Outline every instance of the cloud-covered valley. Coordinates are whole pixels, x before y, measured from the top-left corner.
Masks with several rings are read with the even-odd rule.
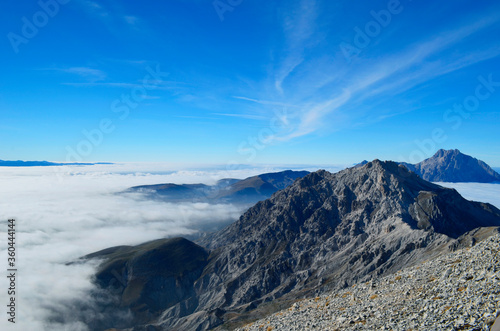
[[[17,310],[16,327],[29,330],[86,330],[85,326],[77,320],[85,319],[76,312],[75,305],[92,307],[92,300],[89,295],[92,288],[90,280],[95,268],[92,264],[65,265],[86,254],[112,246],[121,245],[132,245],[159,238],[194,235],[200,231],[214,230],[237,219],[243,211],[243,206],[191,203],[174,204],[149,200],[137,193],[120,193],[131,186],[169,182],[180,183],[212,183],[221,178],[229,176],[239,178],[260,173],[263,169],[248,169],[236,171],[167,171],[162,166],[122,165],[102,165],[89,167],[64,167],[0,168],[0,235],[2,263],[6,271],[7,251],[7,219],[16,219],[16,240],[18,277],[17,282]],[[0,329],[7,330],[12,326],[3,317],[0,322]],[[2,292],[8,288],[7,279],[3,276],[0,285]],[[2,294],[1,299],[6,304],[7,296]]]

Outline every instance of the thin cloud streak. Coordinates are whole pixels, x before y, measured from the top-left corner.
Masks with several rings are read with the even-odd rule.
[[[247,114],[242,114],[236,113],[232,114],[226,113],[213,113],[210,115],[222,116],[227,117],[231,117],[247,119],[258,120],[264,120],[268,118],[264,116],[253,115]]]
[[[100,70],[87,67],[74,67],[66,69],[62,69],[63,72],[74,74],[87,78],[94,80],[101,80],[105,79],[107,75],[102,71]]]
[[[84,83],[66,82],[60,84],[64,85],[78,87],[93,87],[98,86],[114,88],[127,88],[131,89],[138,88],[142,88],[145,86],[141,83],[136,83],[114,82],[86,82]],[[159,81],[158,80],[149,82],[150,84],[154,84],[154,90],[167,90],[165,91],[184,88],[188,85],[184,83],[176,81]]]
[[[284,60],[280,63],[277,71],[275,74],[274,88],[282,95],[284,94],[283,85],[285,81],[290,75],[304,60],[305,43],[309,41],[314,32],[314,23],[317,16],[317,3],[313,0],[301,0],[299,6],[291,13],[284,17],[283,22],[283,26],[286,42],[286,49],[282,52],[285,54]],[[298,16],[295,15],[299,12]]]
[[[35,69],[35,70],[51,72],[61,72],[69,74],[78,76],[89,81],[82,84],[99,84],[98,82],[106,79],[107,75],[104,71],[97,69],[89,67],[70,67],[66,68],[49,68]]]
[[[106,7],[101,3],[97,3],[96,1],[86,0],[78,0],[77,2],[89,16],[99,19],[104,24],[105,24],[109,31],[115,34],[119,31],[118,25],[129,27],[131,30],[138,31],[137,27],[140,20],[137,16],[126,14],[121,3],[116,1],[108,1]]]
[[[279,106],[284,107],[296,107],[296,105],[288,103],[279,102],[266,100],[260,100],[246,97],[240,96],[233,96],[233,98],[243,100],[252,102],[263,105]]]

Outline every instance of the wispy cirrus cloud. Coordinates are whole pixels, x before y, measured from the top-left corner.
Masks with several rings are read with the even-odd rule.
[[[211,115],[227,117],[231,117],[247,119],[256,120],[264,120],[268,118],[264,116],[262,116],[249,114],[233,113],[212,113]]]
[[[279,102],[266,100],[260,100],[246,97],[240,96],[233,96],[233,98],[243,100],[248,101],[259,104],[264,105],[276,106],[285,107],[295,107],[295,105],[290,103]]]
[[[305,110],[300,117],[299,123],[293,132],[281,137],[275,137],[279,140],[286,141],[309,134],[317,130],[324,116],[338,109],[349,101],[351,97],[351,92],[348,88],[343,91],[337,96],[322,103],[314,104],[309,107],[303,109]]]
[[[93,15],[101,18],[105,18],[109,17],[109,14],[107,10],[100,4],[94,1],[88,0],[79,0],[78,2],[82,5],[83,5],[85,10]]]
[[[455,59],[452,55],[446,60],[440,59],[423,63],[418,71],[412,72],[384,84],[367,92],[364,96],[366,98],[387,93],[396,94],[401,93],[425,82],[462,69],[475,64],[482,62],[500,55],[500,47],[495,47],[490,49],[471,52],[465,56],[457,56]]]
[[[310,42],[315,29],[315,21],[317,17],[317,4],[315,0],[302,0],[289,11],[285,11],[282,24],[285,37],[285,45],[283,51],[283,57],[278,66],[274,76],[274,85],[280,94],[284,95],[283,85],[285,81],[289,76],[304,60],[304,51],[308,42]]]
[[[98,84],[107,78],[107,73],[102,70],[86,66],[77,66],[73,67],[64,67],[46,68],[36,69],[34,70],[49,72],[55,72],[68,74],[82,78],[87,82],[82,84]]]
[[[467,26],[454,30],[444,32],[439,37],[428,40],[409,47],[400,53],[388,57],[383,61],[370,62],[367,66],[363,66],[360,71],[365,71],[365,75],[352,75],[359,78],[355,79],[348,88],[352,93],[363,92],[361,97],[378,95],[392,91],[402,92],[422,82],[431,80],[441,75],[447,74],[492,57],[500,55],[500,47],[495,47],[486,51],[481,50],[469,53],[466,57],[452,53],[439,58],[439,63],[434,60],[428,60],[434,55],[438,55],[452,45],[457,43],[495,22],[499,20],[491,18],[486,20],[482,19]],[[396,80],[387,80],[396,76]]]
[[[377,99],[378,103],[401,94],[421,84],[428,83],[441,76],[446,75],[500,55],[500,48],[496,45],[486,45],[470,51],[466,56],[453,50],[466,40],[499,22],[500,17],[493,15],[470,19],[468,24],[462,24],[453,28],[443,29],[440,33],[429,35],[418,41],[413,41],[400,51],[380,58],[367,56],[358,59],[355,65],[347,66],[341,59],[332,57],[330,63],[318,58],[304,59],[303,53],[306,46],[314,47],[314,22],[317,16],[316,2],[312,3],[309,8],[303,7],[304,3],[300,2],[299,7],[302,11],[291,10],[285,17],[283,30],[286,35],[286,42],[282,52],[288,55],[281,58],[275,66],[274,85],[276,93],[269,92],[261,98],[239,97],[239,99],[257,102],[261,99],[266,102],[258,102],[266,107],[281,103],[285,95],[287,104],[293,104],[295,109],[290,131],[276,139],[286,141],[308,135],[327,127],[329,131],[334,131],[341,127],[341,123],[331,123],[331,116],[341,113],[344,121],[355,121],[365,115],[372,107],[363,104],[366,100]],[[387,109],[371,117],[381,120],[408,112],[400,109]],[[299,66],[308,68],[308,71],[298,70]],[[328,77],[325,72],[337,73]],[[309,87],[301,89],[301,85]]]
[[[123,6],[120,2],[109,0],[105,2],[98,2],[90,0],[79,0],[77,1],[86,13],[92,17],[101,20],[113,33],[116,29],[116,24],[125,25],[135,29],[136,26],[140,19],[137,16],[129,14],[124,10]]]
[[[86,78],[92,81],[99,81],[103,80],[107,77],[106,73],[100,70],[88,67],[72,67],[70,68],[64,69],[60,69],[61,71],[72,74],[75,74],[84,78]]]
[[[89,82],[70,82],[60,83],[63,85],[78,87],[95,87],[122,88],[130,89],[139,88],[143,88],[143,84],[142,81],[134,82],[112,82],[93,81]],[[154,85],[154,90],[165,91],[169,91],[176,90],[180,91],[186,89],[189,84],[182,82],[176,81],[158,80],[153,81]]]
[[[136,16],[127,15],[122,18],[126,21],[124,22],[126,22],[131,25],[135,25],[137,23],[138,19]]]

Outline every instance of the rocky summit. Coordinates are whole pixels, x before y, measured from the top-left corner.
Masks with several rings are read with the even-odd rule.
[[[113,266],[124,271],[123,283],[117,295],[121,308],[129,309],[134,317],[127,327],[134,330],[187,330],[232,329],[289,306],[301,298],[317,296],[364,282],[373,281],[457,249],[464,243],[473,243],[481,239],[474,235],[477,228],[500,226],[500,210],[489,204],[464,200],[457,191],[428,182],[398,163],[375,160],[360,167],[350,168],[335,174],[322,170],[309,174],[252,207],[230,226],[198,241],[196,245],[184,239],[174,242],[175,250],[153,248],[134,249],[135,254],[125,251],[111,250],[117,264],[110,263],[111,259],[106,259],[97,277],[99,286],[104,289],[112,287]],[[190,251],[184,256],[195,256],[197,263],[183,268],[178,257],[184,248]],[[139,262],[150,255],[156,258]]]

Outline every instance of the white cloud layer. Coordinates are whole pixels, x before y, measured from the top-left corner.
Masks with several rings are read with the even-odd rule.
[[[500,209],[500,183],[495,184],[481,183],[447,183],[439,182],[438,184],[442,186],[456,189],[463,197],[469,200],[477,201],[482,202],[486,202],[491,204]]]

